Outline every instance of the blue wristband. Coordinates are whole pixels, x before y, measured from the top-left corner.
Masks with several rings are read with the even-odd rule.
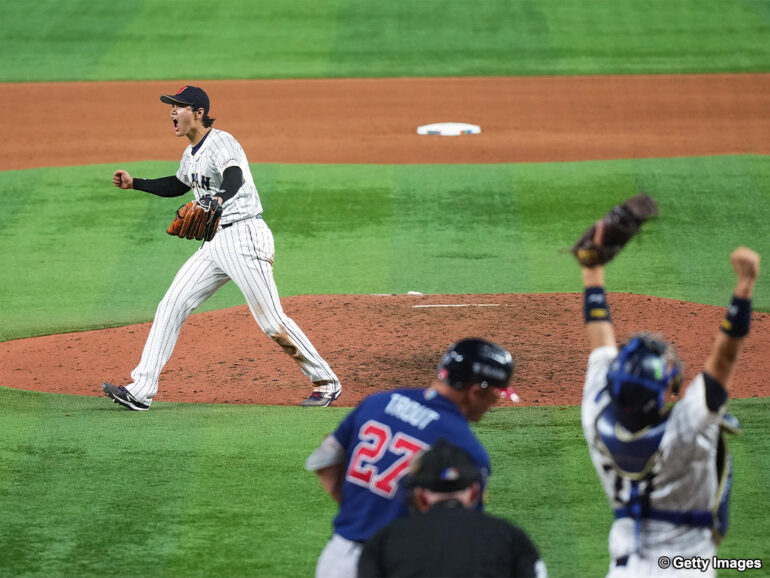
[[[611,321],[609,307],[606,298],[604,287],[586,287],[584,295],[584,319],[585,323],[600,321]]]
[[[720,329],[729,336],[736,338],[744,337],[749,333],[751,318],[751,313],[752,303],[751,299],[745,299],[733,295],[731,303],[727,310],[726,317],[722,321],[720,325]]]

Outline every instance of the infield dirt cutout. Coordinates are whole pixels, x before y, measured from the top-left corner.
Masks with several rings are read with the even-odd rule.
[[[15,137],[0,141],[0,170],[148,160],[178,160],[186,143],[174,140],[167,108],[157,98],[186,84],[203,85],[211,97],[216,126],[238,137],[251,162],[356,163],[490,163],[564,161],[733,154],[770,154],[770,74],[730,75],[243,81],[171,81],[167,82],[0,84],[0,98],[13,113],[6,120],[6,133]],[[517,359],[515,385],[524,405],[578,404],[588,351],[582,327],[581,294],[500,294],[496,295],[300,296],[282,299],[286,311],[300,325],[340,377],[344,392],[337,405],[354,405],[366,394],[395,387],[429,385],[440,356],[451,341],[468,336],[482,336],[508,347]],[[190,316],[161,379],[157,401],[296,405],[312,388],[291,358],[261,332],[245,306]],[[0,342],[0,384],[18,389],[101,396],[101,381],[123,384],[138,361],[150,323],[128,327]],[[609,295],[618,338],[639,330],[659,331],[674,342],[686,364],[685,379],[690,380],[702,367],[725,309],[637,295]],[[754,313],[753,329],[731,391],[735,397],[764,396],[763,380],[770,370],[768,315]],[[450,137],[416,135],[418,125],[448,121],[470,122],[482,126],[482,134]],[[41,113],[40,94],[45,93],[45,114]],[[105,188],[110,186],[112,173],[105,172]]]

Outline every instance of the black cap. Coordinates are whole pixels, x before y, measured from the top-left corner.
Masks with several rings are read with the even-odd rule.
[[[481,471],[476,465],[466,451],[459,447],[451,444],[445,439],[441,438],[429,449],[415,458],[412,464],[408,484],[409,488],[421,487],[432,491],[445,493],[463,490],[482,479]]]
[[[202,108],[204,109],[204,114],[208,114],[210,105],[209,98],[205,91],[199,87],[191,86],[184,86],[172,95],[161,95],[160,100],[167,104],[188,105],[192,105],[195,110]]]

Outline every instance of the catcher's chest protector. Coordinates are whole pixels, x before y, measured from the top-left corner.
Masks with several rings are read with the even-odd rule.
[[[715,542],[719,545],[729,528],[729,502],[731,493],[733,468],[732,459],[727,449],[726,433],[740,433],[740,426],[733,416],[726,415],[721,424],[717,450],[716,467],[719,481],[714,508],[710,511],[677,511],[659,510],[651,506],[649,494],[652,490],[654,475],[652,471],[659,456],[659,446],[665,432],[667,421],[631,434],[618,424],[611,407],[607,406],[596,420],[596,429],[602,448],[618,475],[631,481],[630,495],[622,507],[615,510],[615,518],[631,517],[635,519],[638,546],[639,524],[643,518],[662,520],[677,524],[711,527]]]
[[[620,426],[615,417],[611,406],[607,406],[596,420],[596,429],[607,456],[612,461],[614,469],[622,476],[634,480],[642,480],[652,470],[667,423],[666,419],[656,426],[646,428],[632,434]]]

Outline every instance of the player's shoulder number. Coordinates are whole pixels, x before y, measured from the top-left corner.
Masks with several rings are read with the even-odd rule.
[[[346,473],[346,481],[366,488],[380,496],[390,498],[394,496],[398,487],[398,481],[407,473],[410,463],[417,453],[428,448],[429,444],[402,432],[392,433],[391,427],[376,420],[369,420],[360,427],[358,434],[359,441],[353,451]],[[389,453],[395,454],[398,458],[381,472],[378,466],[379,462]]]

